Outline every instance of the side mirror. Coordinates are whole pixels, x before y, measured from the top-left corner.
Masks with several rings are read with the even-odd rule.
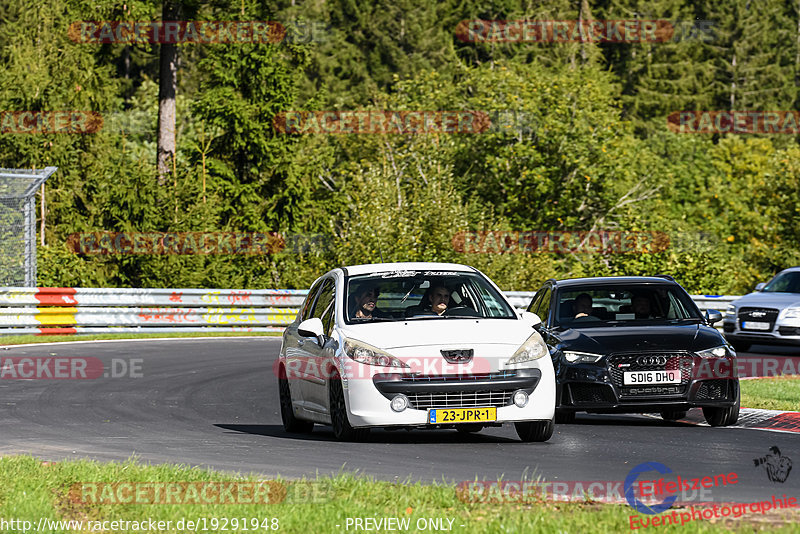
[[[316,337],[321,347],[324,337],[324,328],[321,319],[317,318],[311,318],[301,322],[298,326],[298,335],[305,337]]]
[[[755,291],[758,292],[762,291],[766,284],[764,283],[760,283],[755,286]]]
[[[710,326],[722,320],[722,315],[720,311],[711,309],[706,311],[705,316],[706,321]]]

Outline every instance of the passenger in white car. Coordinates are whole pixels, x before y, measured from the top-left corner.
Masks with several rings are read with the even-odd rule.
[[[358,289],[354,296],[354,305],[351,311],[351,318],[360,319],[371,319],[374,317],[385,317],[388,315],[377,308],[377,300],[380,295],[380,288],[376,285],[364,285]]]

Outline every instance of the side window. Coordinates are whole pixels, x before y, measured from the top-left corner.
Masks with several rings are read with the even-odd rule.
[[[534,313],[538,315],[542,321],[542,323],[546,325],[548,321],[552,293],[551,289],[548,287],[542,289],[542,296],[538,304],[535,309]]]
[[[311,288],[308,293],[306,298],[301,307],[298,314],[300,318],[300,322],[308,318],[310,314],[310,310],[315,298],[322,283],[321,280],[314,284]]]
[[[478,284],[472,283],[473,289],[477,291],[481,298],[478,300],[482,300],[486,308],[487,316],[490,317],[501,317],[506,316],[507,312],[504,307],[488,290],[488,288]]]
[[[671,290],[668,294],[669,304],[669,310],[667,315],[667,319],[673,319],[675,318],[682,319],[691,317],[691,315],[680,300],[676,296]]]
[[[543,294],[543,289],[540,289],[534,296],[532,300],[527,309],[528,312],[535,313]]]
[[[332,329],[334,320],[335,300],[335,286],[334,281],[330,279],[325,279],[319,291],[319,294],[310,317],[316,317],[322,319],[324,330],[326,335],[330,336]]]

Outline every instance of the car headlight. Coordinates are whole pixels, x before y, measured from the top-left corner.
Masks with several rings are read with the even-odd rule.
[[[598,354],[578,352],[572,351],[565,351],[564,354],[566,360],[571,363],[594,363],[600,360],[604,356]]]
[[[727,308],[726,313],[726,315],[730,315],[735,316],[736,312],[736,308],[734,305],[730,304]]]
[[[696,354],[702,358],[722,358],[726,357],[729,353],[729,349],[725,346],[720,346],[696,352]]]
[[[784,318],[787,319],[791,319],[800,318],[800,307],[789,307],[791,308],[787,308],[784,312]]]
[[[344,339],[344,353],[353,360],[363,364],[387,367],[393,367],[408,368],[409,366],[404,362],[382,350],[363,342],[351,339]]]
[[[506,363],[506,365],[511,365],[536,360],[541,358],[549,353],[547,346],[541,336],[538,332],[534,332],[515,352],[512,356]]]

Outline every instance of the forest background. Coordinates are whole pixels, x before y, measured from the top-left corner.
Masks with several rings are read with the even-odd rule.
[[[675,111],[800,111],[800,0],[547,0],[478,2],[473,0],[354,0],[190,2],[168,5],[184,20],[281,22],[293,36],[276,43],[186,43],[177,45],[175,155],[166,177],[157,170],[160,52],[159,43],[90,43],[70,39],[69,27],[77,21],[143,21],[163,19],[163,2],[136,0],[4,0],[0,5],[0,111],[97,111],[105,117],[103,128],[89,135],[0,133],[0,167],[30,168],[59,167],[45,186],[45,245],[38,248],[39,286],[130,287],[303,288],[332,266],[383,261],[451,261],[475,265],[507,290],[534,290],[548,277],[670,273],[692,293],[742,294],[784,267],[800,264],[800,136],[789,134],[686,134],[669,129],[667,117]],[[517,127],[470,134],[285,134],[273,127],[275,115],[291,110],[474,110],[517,117]],[[77,254],[68,244],[71,234],[89,232],[275,232],[312,237],[313,246],[262,255],[195,255]],[[667,42],[468,42],[455,31],[462,20],[573,20],[578,19],[671,20],[680,30]],[[466,232],[559,231],[663,232],[673,238],[666,250],[645,254],[462,253],[453,238]]]

